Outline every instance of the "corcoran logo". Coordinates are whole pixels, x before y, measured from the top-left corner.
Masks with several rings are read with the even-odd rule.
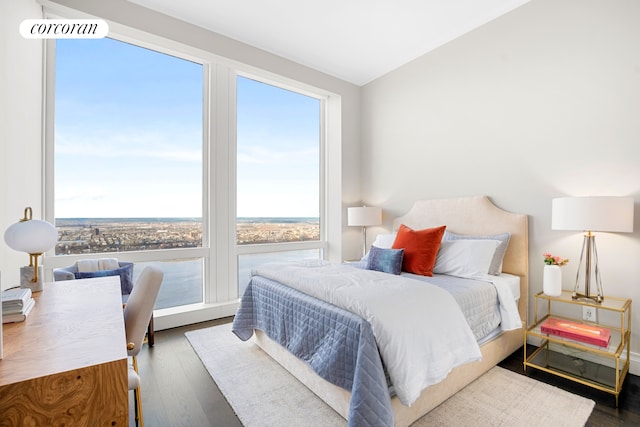
[[[62,38],[105,38],[110,30],[106,21],[99,19],[27,19],[21,23],[19,29],[20,33],[24,38],[35,39]]]

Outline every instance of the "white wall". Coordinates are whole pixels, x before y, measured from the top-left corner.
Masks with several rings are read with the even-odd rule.
[[[2,278],[2,289],[17,285],[19,281],[19,267],[30,263],[27,254],[14,251],[6,246],[3,238],[6,228],[23,217],[24,207],[32,206],[34,219],[42,219],[42,146],[41,142],[42,86],[42,61],[43,45],[41,40],[26,40],[19,35],[18,26],[26,17],[37,18],[42,16],[41,8],[36,2],[15,0],[4,1],[0,2],[0,257],[0,270]]]
[[[25,40],[18,34],[18,25],[25,19],[42,17],[42,7],[34,0],[1,0],[0,19],[2,35],[0,57],[0,139],[0,230],[2,234],[9,225],[21,218],[24,207],[33,206],[34,218],[42,218],[42,190],[43,186],[41,122],[42,118],[43,44],[41,40]],[[329,91],[341,97],[342,181],[341,189],[342,211],[346,214],[346,206],[359,203],[360,193],[359,147],[360,139],[359,131],[360,88],[354,85],[203,29],[151,11],[124,0],[103,1],[99,0],[57,0],[52,2],[42,1],[46,5],[73,9],[210,52],[224,58],[246,64]],[[0,244],[0,268],[3,288],[17,284],[19,266],[28,264],[28,256],[9,249],[2,240]],[[357,251],[359,241],[357,231],[347,228],[345,215],[341,227],[334,234],[346,251]],[[332,250],[342,251],[334,246]]]
[[[383,207],[388,228],[392,217],[407,211],[415,200],[485,194],[505,210],[529,214],[530,268],[530,296],[542,290],[543,251],[572,259],[563,269],[565,288],[574,283],[582,241],[582,234],[550,230],[551,199],[556,197],[594,195],[632,196],[635,200],[635,232],[628,234],[598,234],[597,243],[605,295],[633,298],[640,307],[640,27],[640,2],[633,0],[535,0],[365,86],[362,92],[363,198],[367,203]],[[633,312],[632,352],[640,352],[640,310],[636,306]]]

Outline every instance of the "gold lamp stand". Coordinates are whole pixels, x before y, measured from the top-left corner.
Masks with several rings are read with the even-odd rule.
[[[32,217],[32,207],[27,207],[24,211],[24,217],[6,229],[4,236],[5,241],[9,247],[15,250],[29,254],[29,265],[20,268],[21,288],[29,288],[34,292],[43,291],[43,271],[42,267],[38,265],[38,257],[56,245],[58,238],[57,231],[53,225],[43,220],[34,220]]]

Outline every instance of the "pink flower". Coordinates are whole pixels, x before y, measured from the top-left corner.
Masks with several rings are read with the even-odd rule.
[[[542,254],[544,258],[544,263],[547,265],[555,265],[562,266],[569,262],[569,259],[564,259],[558,256],[555,256],[550,253],[546,252]]]

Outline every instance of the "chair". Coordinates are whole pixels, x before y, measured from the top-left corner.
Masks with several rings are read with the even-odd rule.
[[[80,260],[70,266],[66,267],[53,269],[54,281],[60,281],[94,277],[101,277],[107,275],[120,275],[121,280],[122,302],[126,303],[132,290],[133,286],[132,282],[134,263],[130,262],[119,261],[114,258],[101,258],[103,259]],[[148,342],[149,346],[154,346],[154,319],[152,314],[147,330]],[[90,272],[78,267],[80,266],[90,266]]]
[[[154,266],[147,266],[142,272],[135,285],[124,308],[124,318],[128,356],[131,357],[132,363],[129,367],[128,372],[128,389],[134,391],[135,407],[135,415],[136,425],[144,426],[142,411],[140,388],[140,379],[136,357],[142,348],[147,327],[150,321],[163,278],[163,272],[158,268]]]
[[[104,258],[102,259],[80,260],[70,266],[66,267],[53,269],[54,281],[60,281],[94,277],[113,276],[119,275],[121,279],[121,290],[123,295],[127,295],[131,292],[133,285],[132,280],[134,263],[119,261],[114,258]]]

